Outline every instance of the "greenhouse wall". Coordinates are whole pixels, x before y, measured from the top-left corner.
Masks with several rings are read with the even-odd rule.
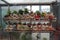
[[[1,6],[0,8],[0,19],[1,19]],[[0,24],[1,24],[1,20],[0,20]]]

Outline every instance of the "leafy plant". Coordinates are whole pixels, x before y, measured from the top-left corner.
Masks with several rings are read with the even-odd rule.
[[[19,14],[23,15],[23,11],[24,12],[21,8],[18,12]]]
[[[16,12],[14,9],[13,14],[17,14],[17,10]]]
[[[38,11],[36,11],[37,15],[38,15],[42,14]]]
[[[41,15],[43,18],[45,15],[45,13],[43,11]]]
[[[10,15],[11,13],[10,8],[8,8],[7,14]]]
[[[19,38],[20,34],[21,33],[16,32],[12,32],[12,34],[17,40]]]
[[[23,38],[20,40],[32,40],[30,32],[24,32],[24,33],[21,38]]]
[[[22,38],[21,36],[22,40],[26,40],[26,34],[24,34],[23,36],[22,34]]]
[[[28,9],[26,8],[25,7],[24,12],[25,14],[29,13]]]
[[[47,40],[47,38],[43,38],[43,40]]]

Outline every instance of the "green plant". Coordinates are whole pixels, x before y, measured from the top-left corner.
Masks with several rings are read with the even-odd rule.
[[[48,39],[44,37],[43,40],[47,40]]]
[[[18,12],[19,14],[23,15],[23,11],[24,12],[21,8]]]
[[[7,15],[10,15],[11,13],[10,8],[8,8]]]
[[[43,18],[45,14],[43,11],[41,15]]]
[[[34,12],[38,14],[36,15],[38,15],[42,14],[38,11]]]
[[[21,33],[16,32],[12,32],[12,34],[17,40],[19,38],[20,34]]]
[[[25,28],[22,24],[21,27],[22,29],[26,29]]]
[[[21,40],[26,40],[26,34],[23,34],[21,38],[23,39]]]
[[[13,14],[17,14],[17,10],[16,12],[14,9]]]
[[[30,12],[29,11],[26,7],[24,10],[25,15],[26,14]]]
[[[30,32],[26,32],[28,31],[24,32],[25,33],[21,36],[21,40],[32,40]]]

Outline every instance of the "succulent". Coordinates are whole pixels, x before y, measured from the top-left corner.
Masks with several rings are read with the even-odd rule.
[[[26,7],[24,10],[24,14],[30,13],[29,12],[27,8]]]
[[[23,11],[24,12],[21,8],[18,12],[19,14],[23,15]]]

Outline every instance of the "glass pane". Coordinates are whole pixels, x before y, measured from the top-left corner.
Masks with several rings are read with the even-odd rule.
[[[32,11],[34,12],[38,10],[39,10],[39,6],[32,6]]]
[[[50,6],[48,5],[42,5],[41,7],[41,11],[44,12],[50,12]]]
[[[26,6],[25,9],[26,7],[29,11],[30,10],[30,6]]]
[[[35,12],[36,11],[38,10],[39,12],[39,6],[35,5],[37,6],[32,6],[32,10],[31,11]],[[30,7],[31,6],[26,6],[27,9],[30,10]]]
[[[24,6],[10,6],[10,9],[13,13],[14,10],[18,12],[19,9],[24,9],[26,7]]]
[[[3,18],[7,13],[8,9],[7,5],[6,7],[1,7],[2,13],[2,25],[5,29],[6,25],[4,21]]]

